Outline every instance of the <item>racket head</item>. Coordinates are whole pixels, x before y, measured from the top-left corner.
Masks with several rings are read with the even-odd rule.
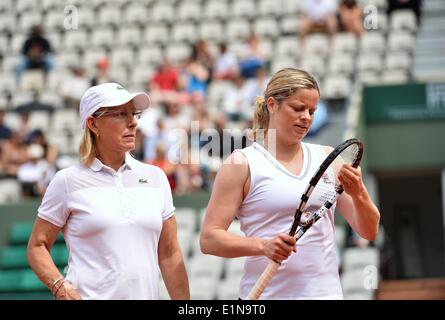
[[[293,237],[296,230],[299,225],[305,225],[313,212],[319,209],[321,206],[307,206],[310,196],[318,198],[322,203],[326,203],[336,195],[336,193],[343,193],[343,188],[337,178],[336,174],[344,164],[349,164],[356,168],[357,168],[360,163],[363,153],[364,147],[362,142],[357,139],[349,139],[344,142],[331,151],[324,161],[322,163],[311,179],[304,193],[301,197],[300,205],[297,209],[294,217],[294,221],[289,233]]]

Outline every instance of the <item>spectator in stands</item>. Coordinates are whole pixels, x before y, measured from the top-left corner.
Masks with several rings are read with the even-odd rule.
[[[206,69],[208,74],[207,83],[211,81],[212,77],[213,70],[214,64],[214,59],[209,49],[208,44],[205,40],[199,39],[194,45],[192,49],[192,56],[194,61],[198,63]]]
[[[337,30],[337,19],[336,15],[337,9],[337,0],[305,0],[302,9],[302,15],[299,28],[299,35],[301,40],[303,40],[307,34],[314,32],[322,32],[327,33],[330,35],[334,34]]]
[[[129,153],[135,146],[137,119],[150,102],[147,93],[132,94],[119,84],[105,83],[88,89],[80,101],[80,116],[83,134],[79,150],[79,164],[58,171],[48,187],[40,205],[28,246],[28,258],[30,265],[44,285],[48,287],[56,299],[158,299],[159,269],[171,299],[189,299],[188,279],[176,233],[176,225],[171,191],[166,175],[158,168],[135,160]],[[62,276],[50,256],[51,246],[61,230],[70,252],[67,276]]]
[[[32,27],[29,37],[26,39],[22,49],[22,55],[20,59],[16,68],[17,76],[17,82],[19,83],[22,75],[26,70],[33,69],[40,69],[44,72],[47,73],[54,68],[54,58],[51,47],[50,43],[44,36],[43,28],[39,25]]]
[[[89,88],[90,82],[86,76],[85,71],[82,67],[74,66],[70,67],[71,75],[63,79],[60,88],[59,92],[63,99],[66,107],[76,109],[78,108],[81,98],[84,92]]]
[[[133,157],[139,161],[144,161],[144,156],[145,152],[144,149],[144,136],[142,132],[138,127],[136,130],[135,143],[135,147],[131,154],[132,154]]]
[[[418,25],[419,23],[420,25],[421,16],[421,12],[422,0],[388,0],[388,15],[391,15],[393,11],[401,9],[409,9],[413,11],[416,17]]]
[[[172,65],[168,58],[164,57],[160,63],[156,71],[149,82],[149,89],[153,98],[154,102],[158,103],[162,103],[164,101],[171,101],[176,99],[179,88],[179,77],[180,73],[178,68]]]
[[[339,12],[340,28],[341,30],[353,33],[359,37],[363,34],[364,30],[363,25],[363,10],[356,0],[344,0],[340,3]]]
[[[10,138],[3,142],[1,157],[0,160],[0,165],[2,170],[5,175],[12,177],[16,177],[19,166],[23,164],[28,160],[27,155],[27,147],[24,143],[20,136],[18,132],[13,132]]]
[[[288,232],[296,208],[295,193],[303,193],[311,176],[332,149],[326,146],[304,143],[303,140],[312,123],[314,114],[320,95],[318,85],[313,76],[299,69],[287,68],[275,73],[269,82],[263,96],[257,98],[255,106],[255,133],[265,132],[265,137],[257,139],[251,146],[235,151],[224,163],[217,174],[201,231],[200,244],[203,253],[229,258],[247,257],[240,286],[240,299],[246,299],[260,276],[272,260],[282,262],[279,271],[271,280],[262,295],[261,299],[342,299],[343,295],[334,246],[334,208],[330,208],[326,213],[298,243]],[[357,232],[369,239],[374,239],[377,233],[380,214],[370,197],[363,182],[360,170],[346,164],[330,173],[325,183],[335,187],[334,179],[338,181],[346,188],[336,204],[338,209]],[[324,204],[323,194],[312,194],[307,207],[318,208]],[[236,235],[228,230],[236,216],[245,236]],[[272,130],[272,137],[268,136]]]
[[[19,124],[18,134],[20,138],[23,142],[28,142],[32,130],[31,129],[29,124],[30,118],[30,112],[28,111],[21,111],[23,112],[19,112],[20,120],[20,126]]]
[[[1,146],[4,141],[10,138],[12,134],[12,130],[4,123],[6,113],[5,110],[0,108],[0,149],[1,151]]]
[[[91,86],[95,86],[99,84],[110,82],[114,81],[113,80],[109,74],[109,71],[110,63],[107,57],[101,57],[97,60],[96,65],[96,72],[90,83]]]
[[[54,165],[55,165],[58,158],[59,153],[56,146],[49,144],[43,131],[39,129],[36,129],[31,132],[29,136],[29,140],[26,142],[29,144],[35,144],[40,145],[43,149],[44,154],[43,155],[43,159],[45,159],[49,164]]]
[[[216,59],[214,67],[213,78],[215,80],[233,80],[237,77],[239,70],[238,65],[238,61],[236,56],[234,53],[227,50],[227,45],[224,43],[222,43],[218,46],[220,51]]]
[[[267,58],[263,51],[261,49],[259,45],[259,40],[256,34],[252,33],[249,37],[247,41],[247,47],[245,52],[242,56],[240,62],[239,68],[242,76],[247,79],[250,78],[254,78],[258,69],[259,69],[265,65]]]
[[[261,96],[265,89],[270,78],[267,73],[264,67],[257,69],[254,78],[248,79],[245,84],[245,91],[246,97],[249,107],[254,105],[255,100],[257,96]],[[253,115],[249,115],[248,118],[253,118]],[[249,108],[248,110],[253,110],[253,108]],[[248,114],[246,111],[246,115]]]
[[[240,121],[245,120],[248,114],[248,110],[250,109],[250,103],[248,93],[246,89],[246,80],[240,73],[233,82],[234,86],[228,88],[224,94],[222,105],[224,111],[226,115],[230,121]]]
[[[192,54],[185,62],[181,75],[181,81],[186,92],[188,96],[188,101],[192,103],[199,101],[203,101],[207,94],[207,84],[210,77],[210,73],[206,66],[199,61]]]
[[[53,177],[56,171],[54,166],[47,161],[44,157],[44,150],[42,146],[38,144],[31,144],[27,149],[28,161],[25,163],[19,166],[17,173],[17,180],[21,183],[22,191],[22,195],[25,197],[42,197],[44,194],[49,183]]]
[[[166,175],[170,185],[170,187],[174,192],[176,185],[176,164],[170,162],[167,157],[167,153],[168,151],[166,143],[159,142],[156,146],[156,154],[155,159],[147,162],[162,169]]]

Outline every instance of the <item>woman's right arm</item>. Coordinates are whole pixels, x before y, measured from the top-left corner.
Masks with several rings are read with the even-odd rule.
[[[56,299],[71,300],[77,300],[81,298],[77,291],[72,286],[69,282],[65,281],[61,284],[60,280],[53,289],[53,285],[57,279],[61,278],[62,276],[54,263],[50,254],[50,251],[59,232],[60,228],[53,224],[41,218],[37,217],[34,226],[33,230],[28,243],[27,255],[30,266],[34,272],[42,282],[50,291],[60,287],[55,295]]]
[[[280,234],[276,237],[272,239],[265,239],[254,237],[243,237],[232,234],[227,230],[234,219],[237,212],[245,196],[244,190],[250,179],[249,167],[247,161],[242,154],[238,152],[234,152],[229,156],[220,169],[215,180],[211,197],[209,201],[206,214],[201,232],[200,241],[201,251],[205,254],[209,254],[229,258],[233,258],[245,256],[256,256],[263,255],[276,260],[285,260],[295,249],[295,239],[285,234]]]

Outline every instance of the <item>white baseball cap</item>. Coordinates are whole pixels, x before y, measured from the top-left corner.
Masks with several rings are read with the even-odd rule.
[[[130,93],[121,85],[117,83],[104,83],[89,88],[83,95],[80,101],[80,107],[79,111],[81,124],[82,128],[85,128],[87,118],[95,113],[99,108],[120,106],[132,100],[136,109],[139,110],[144,110],[148,108],[150,104],[150,99],[148,94],[142,92],[134,93]]]

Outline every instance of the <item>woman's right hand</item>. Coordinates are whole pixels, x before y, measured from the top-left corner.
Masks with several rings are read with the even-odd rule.
[[[264,247],[263,249],[264,255],[273,260],[280,261],[286,260],[292,253],[292,252],[296,252],[296,240],[295,238],[284,233],[281,233],[276,237],[272,239],[264,241]]]
[[[80,300],[82,299],[77,290],[73,287],[71,283],[67,281],[65,281],[56,293],[55,297],[57,301],[58,300]]]

